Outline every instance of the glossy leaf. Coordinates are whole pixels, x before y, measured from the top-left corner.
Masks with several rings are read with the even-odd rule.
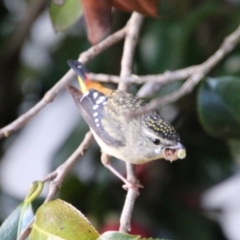
[[[34,181],[31,186],[28,193],[24,200],[20,216],[19,220],[18,229],[18,236],[24,228],[28,226],[28,225],[32,220],[34,216],[34,215],[31,204],[33,200],[34,200],[39,196],[42,191],[44,185],[43,182],[39,181]]]
[[[21,210],[21,208],[19,205],[3,223],[0,228],[0,239],[5,240],[10,240],[15,239],[17,238],[18,224],[20,214]]]
[[[240,138],[240,87],[240,78],[232,77],[222,77],[220,78],[210,78],[203,82],[200,87],[198,94],[198,112],[200,121],[206,131],[210,134],[215,137],[226,138]]]
[[[31,204],[28,204],[27,206],[23,203],[17,207],[11,214],[3,223],[0,228],[0,239],[3,240],[10,240],[17,239],[18,231],[19,229],[20,231],[19,232],[29,225],[28,224],[31,222],[32,218],[33,220],[34,215]],[[21,224],[19,227],[20,220],[21,218]]]
[[[17,239],[18,234],[30,223],[34,216],[34,214],[32,208],[31,203],[41,192],[43,187],[43,183],[39,181],[35,181],[31,186],[29,192],[24,201],[24,202],[19,205],[3,223],[0,228],[0,239],[3,240],[10,240]]]
[[[81,15],[81,2],[78,0],[71,0],[53,1],[53,0],[50,2],[49,9],[50,17],[54,27],[56,31],[62,31],[66,29],[72,25],[78,20]]]
[[[153,238],[141,238],[140,236],[136,236],[128,234],[121,233],[116,231],[108,231],[110,232],[106,232],[101,235],[97,240],[163,240],[165,239]]]
[[[28,240],[43,240],[48,239],[57,240],[61,239],[68,240],[93,240],[97,239],[99,235],[90,223],[85,217],[84,215],[71,205],[59,199],[43,204],[37,211],[36,215],[36,219],[33,225],[31,233]]]

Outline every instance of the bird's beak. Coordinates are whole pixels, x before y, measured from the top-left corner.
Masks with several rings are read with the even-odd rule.
[[[168,147],[164,149],[165,159],[170,160],[168,161],[173,161],[178,159],[182,159],[186,157],[186,150],[184,146],[179,142],[175,145],[170,147]]]
[[[177,153],[177,157],[180,159],[182,159],[186,157],[186,150],[184,146],[179,142],[174,146],[168,148],[173,149],[175,149]]]

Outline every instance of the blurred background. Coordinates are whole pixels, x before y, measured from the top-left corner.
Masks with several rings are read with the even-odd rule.
[[[162,160],[137,167],[138,177],[144,186],[134,208],[133,219],[133,232],[146,237],[156,237],[185,240],[240,240],[240,177],[239,164],[240,160],[239,123],[240,115],[235,115],[235,123],[226,121],[234,134],[226,135],[218,133],[218,128],[207,129],[204,119],[205,114],[202,100],[212,83],[227,76],[240,81],[240,45],[230,55],[225,58],[194,91],[173,104],[164,107],[161,111],[163,116],[172,123],[180,134],[182,143],[186,146],[187,152],[186,159],[172,163]],[[38,9],[29,22],[24,21],[27,15],[34,13],[28,11],[28,4],[35,1],[13,0],[0,1],[0,128],[4,126],[29,109],[43,97],[45,92],[53,86],[68,70],[67,59],[78,59],[79,54],[91,46],[87,39],[84,22],[82,18],[66,31],[56,33],[51,23],[47,6]],[[134,74],[142,75],[163,73],[167,70],[174,70],[202,63],[218,49],[224,38],[236,29],[240,22],[240,0],[186,0],[178,1],[161,1],[159,9],[160,14],[168,17],[160,18],[146,17],[141,32],[139,43],[136,50],[134,65]],[[57,98],[21,129],[8,138],[0,140],[0,224],[23,199],[34,180],[39,180],[66,160],[80,143],[88,129],[77,110],[69,94],[64,90]],[[122,188],[122,183],[101,165],[99,147],[94,143],[86,154],[66,178],[57,196],[72,204],[82,211],[99,231],[103,231],[117,229],[119,219],[126,193]],[[96,73],[119,74],[123,42],[120,42],[99,55],[87,65],[90,71]],[[116,11],[113,17],[112,32],[124,26],[131,14]],[[161,96],[178,88],[182,83],[178,82],[159,88],[159,92],[150,95],[146,100]],[[124,162],[113,159],[112,164],[124,174]],[[131,86],[130,91],[135,94],[142,86]],[[235,97],[233,103],[236,109],[240,108],[240,101]],[[38,204],[42,203],[46,190]],[[237,94],[230,91],[227,96]],[[220,117],[226,113],[219,111]],[[112,88],[117,87],[109,83]]]

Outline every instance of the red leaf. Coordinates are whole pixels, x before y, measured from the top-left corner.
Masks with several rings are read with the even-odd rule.
[[[88,38],[91,43],[94,44],[98,43],[101,40],[107,35],[110,30],[111,20],[111,0],[82,0],[84,11],[85,20],[87,25]]]
[[[159,1],[157,0],[124,0],[126,1],[120,0],[110,0],[112,1],[112,5],[121,10],[126,11],[133,12],[131,11],[136,11],[145,15],[156,16],[157,16],[158,4]]]
[[[85,20],[87,25],[88,39],[92,44],[96,44],[106,36],[110,30],[111,20],[111,15],[112,7],[125,11],[131,12],[136,11],[143,14],[153,16],[157,16],[158,4],[159,0],[82,0],[82,3],[84,11]]]

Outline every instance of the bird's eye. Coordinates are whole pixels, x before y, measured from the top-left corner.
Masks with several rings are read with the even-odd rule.
[[[161,143],[159,139],[153,139],[153,143],[156,145],[159,145]]]

